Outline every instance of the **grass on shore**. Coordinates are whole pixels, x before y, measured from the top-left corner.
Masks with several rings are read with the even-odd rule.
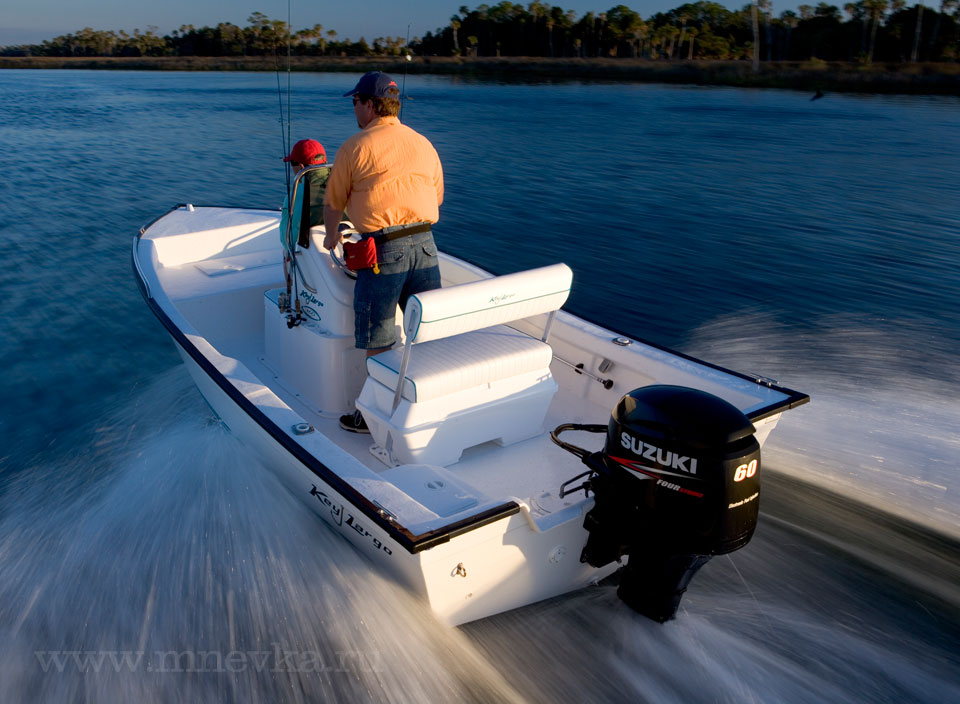
[[[857,92],[960,95],[960,63],[864,64],[820,61],[816,59],[805,62],[761,62],[759,72],[755,74],[749,61],[655,61],[639,59],[504,57],[416,57],[409,62],[393,57],[291,57],[290,71],[327,72],[361,72],[375,68],[398,74],[406,69],[410,73],[453,74],[513,81],[593,80],[740,86]],[[271,57],[100,57],[91,58],[25,57],[0,57],[0,68],[195,71],[275,71],[279,60]],[[286,71],[286,57],[280,57],[279,68]]]

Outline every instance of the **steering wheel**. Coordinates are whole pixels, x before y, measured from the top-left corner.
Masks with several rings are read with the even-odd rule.
[[[356,280],[357,273],[346,267],[342,241],[338,241],[334,248],[329,251],[330,256],[336,268],[340,269],[348,278]],[[348,221],[342,221],[339,225],[339,234],[346,235],[358,234],[352,223]]]

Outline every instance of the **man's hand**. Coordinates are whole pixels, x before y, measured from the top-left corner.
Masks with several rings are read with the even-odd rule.
[[[324,218],[325,236],[323,245],[328,250],[332,250],[342,238],[339,232],[339,224],[342,218],[343,212],[325,205],[324,210]]]

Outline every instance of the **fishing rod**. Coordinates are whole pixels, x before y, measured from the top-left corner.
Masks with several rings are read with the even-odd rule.
[[[288,0],[288,15],[286,31],[287,66],[287,92],[286,121],[284,118],[284,110],[280,74],[279,56],[276,50],[276,44],[274,41],[275,74],[276,78],[281,131],[281,138],[283,149],[282,157],[287,157],[291,144],[291,58],[291,9],[290,0]],[[284,162],[285,182],[288,200],[290,196],[290,167],[288,162]],[[286,129],[284,129],[284,122],[286,122]]]
[[[288,12],[286,32],[287,66],[287,86],[286,129],[284,129],[284,107],[280,79],[279,56],[274,43],[275,69],[280,117],[281,137],[283,148],[287,217],[287,225],[286,232],[282,233],[284,250],[283,267],[286,293],[280,296],[279,306],[282,311],[291,311],[291,293],[294,299],[295,313],[289,315],[288,326],[292,327],[302,321],[296,272],[297,266],[294,252],[289,247],[288,233],[290,232],[295,205],[295,194],[291,189],[291,164],[285,160],[292,143],[291,138],[292,123],[291,112],[291,30],[292,24],[291,1],[287,0]],[[296,188],[296,181],[292,186]]]
[[[279,110],[280,115],[279,122],[282,146],[282,157],[285,158],[289,152],[288,142],[284,128],[284,117],[282,93],[280,82],[279,57],[274,46],[275,70]],[[281,294],[279,304],[281,311],[289,310],[290,295],[292,287],[290,264],[291,256],[285,239],[284,243],[283,270],[286,290],[286,294]],[[291,184],[290,180],[291,174],[290,164],[284,160],[283,164],[285,181],[286,202],[289,220],[290,215],[291,195]]]
[[[286,144],[292,145],[291,132],[292,121],[291,116],[291,98],[292,94],[291,85],[291,31],[292,27],[291,10],[291,0],[288,0],[287,39],[287,118]]]
[[[408,45],[409,47],[410,24],[408,23],[406,38],[404,48],[404,54],[405,58],[404,63],[404,68],[400,99],[401,97],[398,119],[402,120],[402,112],[404,103],[406,98],[405,89],[405,84],[407,72],[407,65],[411,60]]]
[[[292,101],[291,76],[291,35],[292,25],[291,0],[287,0],[287,7],[288,11],[287,26],[287,106],[286,143],[292,147],[292,139],[291,132],[292,128],[291,105]],[[296,259],[296,246],[288,254],[291,260],[293,298],[294,296],[294,311],[288,313],[287,326],[292,328],[300,324],[304,319],[302,315],[298,281],[298,265]],[[296,182],[293,193],[288,195],[288,231],[292,226],[292,220],[296,203]],[[287,297],[287,308],[289,312],[290,286],[288,282]],[[309,202],[301,203],[301,209],[310,207]],[[307,174],[302,173],[297,176],[303,177]]]
[[[284,111],[283,106],[282,91],[280,83],[280,77],[279,60],[275,50],[275,72],[277,84],[277,92],[280,117],[279,122],[281,129],[282,153],[282,157],[286,157],[289,152],[288,137],[284,130]],[[290,170],[288,162],[284,162],[284,168],[287,194],[289,198],[290,182]]]

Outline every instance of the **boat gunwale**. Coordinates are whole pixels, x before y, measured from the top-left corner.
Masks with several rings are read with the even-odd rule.
[[[152,294],[140,265],[138,247],[142,237],[152,226],[178,209],[187,207],[266,211],[279,213],[278,209],[179,203],[141,227],[133,239],[131,258],[139,290],[148,306],[174,340],[237,405],[275,440],[315,475],[348,500],[365,516],[372,520],[394,540],[409,552],[414,554],[449,541],[453,538],[520,512],[520,505],[515,501],[509,501],[468,517],[421,534],[416,534],[396,522],[383,510],[284,432],[237,389],[185,335],[163,309]],[[777,391],[788,397],[747,414],[748,419],[753,422],[770,417],[809,402],[810,396],[691,356],[595,322],[586,317],[571,313],[576,317],[609,332],[626,337],[647,346]],[[483,271],[488,270],[458,255],[459,260]]]
[[[810,402],[810,395],[789,388],[761,377],[744,373],[698,358],[594,320],[578,313],[567,312],[584,321],[616,335],[625,337],[633,341],[689,361],[751,382],[771,389],[785,395],[786,399],[773,403],[745,414],[751,422],[762,420]],[[144,234],[151,226],[177,209],[189,206],[197,208],[209,208],[245,210],[261,210],[267,212],[281,212],[274,208],[254,208],[242,206],[231,206],[181,203],[174,206],[164,213],[140,228],[140,235]],[[497,275],[473,261],[457,254],[456,259],[485,272]]]

